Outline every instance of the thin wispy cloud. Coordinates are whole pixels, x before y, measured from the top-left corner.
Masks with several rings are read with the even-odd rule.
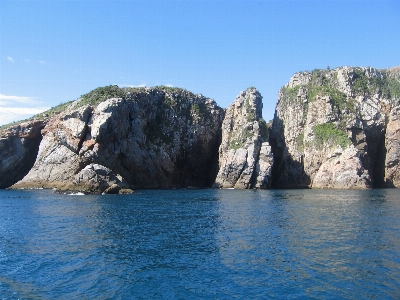
[[[116,84],[120,87],[124,87],[135,88],[140,88],[147,87],[147,84],[146,83],[142,83],[138,85],[121,84]]]
[[[34,97],[21,96],[0,94],[0,125],[2,125],[21,120],[26,119],[49,109],[51,107],[43,107],[36,101]]]
[[[136,86],[130,86],[133,87],[144,87],[148,86],[144,83],[140,84]]]
[[[50,109],[50,107],[34,107],[30,108],[26,107],[21,108],[13,107],[1,107],[0,105],[0,114],[10,114],[25,115],[30,114],[32,115],[40,113],[46,110]]]
[[[18,103],[29,104],[33,104],[34,102],[34,97],[18,96],[12,95],[8,95],[0,94],[0,106],[4,106],[6,105]]]
[[[152,85],[147,85],[146,83],[142,83],[138,85],[121,84],[118,84],[119,87],[123,87],[138,88],[149,87]],[[175,87],[175,85],[170,83],[164,84],[157,83],[152,86],[160,86],[160,85],[168,87]]]
[[[41,64],[45,64],[47,63],[43,60],[40,60],[39,63]]]
[[[7,59],[8,61],[13,62],[14,62],[14,59],[12,57],[8,56]]]
[[[50,109],[50,107],[1,107],[0,105],[0,126],[16,121],[23,120]]]

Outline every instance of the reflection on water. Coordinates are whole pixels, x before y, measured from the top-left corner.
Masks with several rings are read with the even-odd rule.
[[[228,190],[144,191],[133,195],[115,196],[70,196],[53,194],[49,191],[0,191],[0,294],[3,299],[49,299],[94,298],[107,299],[146,298],[272,298],[285,299],[290,296],[298,298],[400,298],[400,193],[397,189],[360,191],[293,190],[251,191]]]
[[[399,235],[399,211],[398,192],[391,190],[357,191],[317,191],[291,190],[289,191],[256,191],[249,200],[248,191],[221,191],[219,210],[220,224],[217,236],[220,242],[221,261],[232,271],[238,284],[245,286],[249,283],[253,286],[264,287],[265,295],[272,296],[287,294],[301,296],[330,297],[334,296],[347,298],[351,296],[364,295],[372,297],[392,296],[399,295],[400,265],[398,248],[400,244]]]

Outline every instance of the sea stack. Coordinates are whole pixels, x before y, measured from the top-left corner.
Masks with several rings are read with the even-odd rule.
[[[270,146],[268,142],[268,127],[266,123],[262,118],[262,96],[255,88],[251,87],[239,94],[232,105],[230,105],[226,111],[225,118],[222,124],[222,140],[219,150],[219,171],[213,187],[228,188],[247,189],[254,188],[268,188],[271,184],[271,171],[273,162],[273,158]]]

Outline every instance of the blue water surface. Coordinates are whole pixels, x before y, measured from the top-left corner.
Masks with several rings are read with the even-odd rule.
[[[175,190],[139,191],[132,195],[98,195],[82,196],[60,195],[47,190],[0,190],[0,299],[400,299],[400,189],[389,189],[354,191],[316,190],[229,190],[208,189],[204,190]]]

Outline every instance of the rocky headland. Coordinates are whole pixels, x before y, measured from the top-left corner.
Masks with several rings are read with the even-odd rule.
[[[15,178],[13,188],[56,188],[57,190],[82,191],[89,193],[114,193],[125,192],[129,189],[186,187],[188,186],[205,187],[212,185],[218,166],[218,150],[221,134],[221,125],[225,112],[212,100],[201,95],[196,95],[183,89],[163,87],[153,88],[130,88],[120,89],[116,85],[97,89],[68,105],[60,112],[46,119],[40,144],[36,153],[31,152],[36,161],[24,178]]]
[[[86,193],[128,193],[135,189],[210,187],[246,189],[255,188],[324,188],[357,189],[400,186],[400,118],[400,68],[382,70],[362,67],[342,67],[330,70],[316,70],[296,73],[279,92],[274,119],[268,123],[262,118],[262,95],[253,87],[241,92],[226,110],[218,106],[213,100],[180,88],[159,87],[145,88],[122,88],[111,86],[96,89],[78,99],[52,109],[29,120],[0,128],[0,188],[52,188],[61,191],[78,191]]]
[[[271,132],[270,141],[274,155],[274,164],[272,173],[273,187],[292,188],[308,187],[317,188],[361,189],[375,187],[399,187],[399,134],[400,74],[399,68],[383,70],[360,67],[342,67],[331,70],[315,70],[311,72],[302,72],[294,74],[287,85],[280,90]]]

